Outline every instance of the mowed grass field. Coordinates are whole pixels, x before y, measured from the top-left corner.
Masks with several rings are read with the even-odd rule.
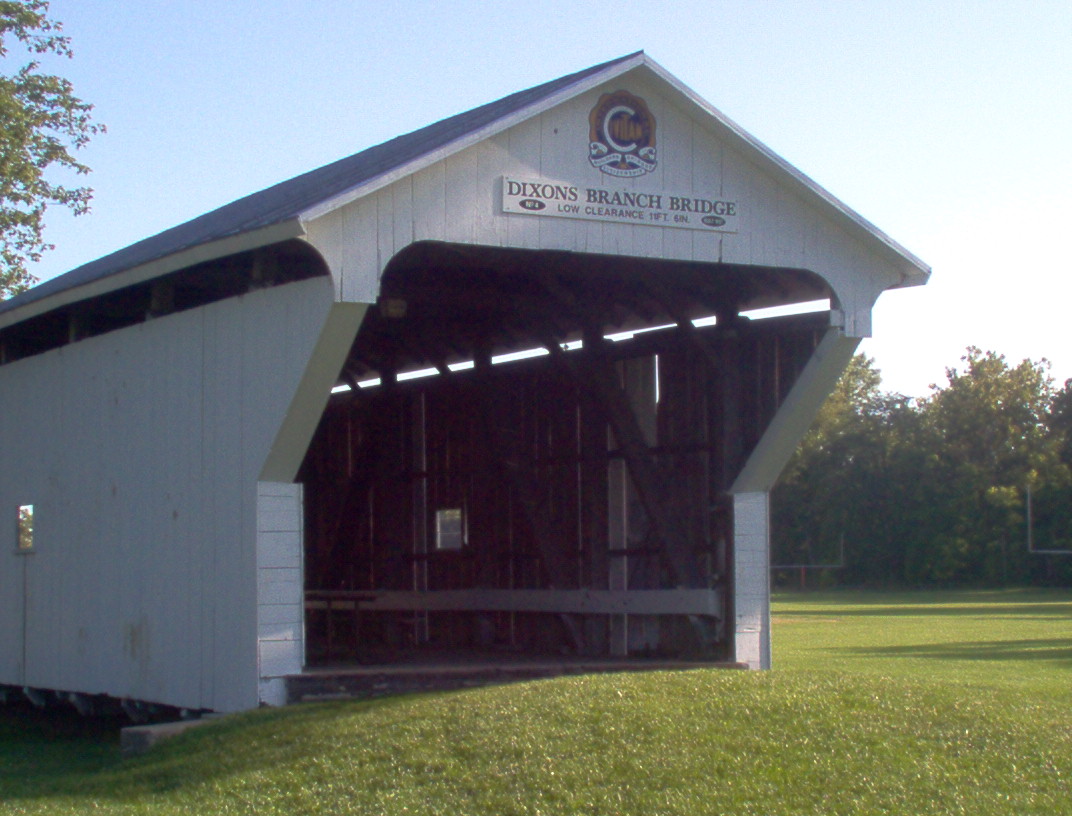
[[[971,687],[1017,690],[1072,705],[1072,591],[1007,590],[1003,591],[943,591],[894,593],[848,592],[785,594],[777,596],[772,608],[775,663],[780,670],[816,670],[870,676],[885,676],[966,684]]]
[[[774,606],[775,671],[765,673],[707,670],[568,678],[459,692],[254,712],[203,726],[136,759],[120,760],[115,735],[72,719],[47,719],[22,709],[0,709],[0,813],[209,814],[691,814],[1072,814],[1072,592],[989,592],[780,595]]]

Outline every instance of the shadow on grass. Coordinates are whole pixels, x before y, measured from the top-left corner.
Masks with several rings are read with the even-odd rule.
[[[279,740],[300,744],[302,731],[330,730],[337,717],[403,704],[418,694],[369,700],[305,705],[236,714],[162,742],[144,755],[123,759],[119,749],[119,730],[130,723],[121,719],[85,718],[60,706],[40,711],[23,704],[0,705],[0,803],[38,802],[67,797],[88,807],[98,804],[143,804],[154,797],[273,767],[280,761]]]
[[[827,609],[828,601],[815,602],[825,608],[815,609],[801,608],[787,609],[780,606],[775,613],[778,617],[812,617],[816,616],[837,617],[875,616],[880,617],[907,616],[976,616],[997,619],[1015,618],[1025,620],[1040,620],[1067,619],[1072,623],[1072,603],[1060,603],[1009,605],[1002,604],[956,605],[914,605],[889,604],[872,606],[840,606],[835,610]],[[806,606],[807,602],[794,598],[790,603],[796,606]]]
[[[1050,639],[982,641],[889,646],[848,647],[837,650],[843,653],[866,657],[913,657],[943,660],[1008,661],[1041,661],[1072,666],[1072,638],[1056,638]]]
[[[119,732],[126,720],[115,718],[85,718],[72,709],[58,707],[41,711],[26,703],[9,703],[0,706],[0,802],[37,795],[52,788],[58,779],[84,779],[117,766],[120,761]]]

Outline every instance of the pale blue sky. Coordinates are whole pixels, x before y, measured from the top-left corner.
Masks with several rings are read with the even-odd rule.
[[[1049,357],[1057,378],[1072,377],[1072,346],[1066,310],[1072,288],[1072,262],[1066,239],[1072,228],[1072,4],[1066,0],[910,0],[635,2],[375,2],[251,0],[52,0],[52,12],[73,39],[75,58],[57,65],[110,130],[83,152],[97,194],[92,214],[76,219],[59,212],[50,220],[50,239],[59,246],[34,270],[43,280],[256,190],[462,110],[640,48],[716,107],[935,268],[931,284],[920,290],[889,293],[876,311],[875,336],[863,349],[877,358],[887,388],[922,396],[971,343],[1017,359]]]

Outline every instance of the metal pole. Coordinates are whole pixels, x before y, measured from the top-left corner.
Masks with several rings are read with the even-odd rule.
[[[1033,510],[1032,493],[1030,483],[1027,484],[1026,491],[1026,513],[1027,535],[1027,545],[1029,553],[1034,551],[1033,542]]]

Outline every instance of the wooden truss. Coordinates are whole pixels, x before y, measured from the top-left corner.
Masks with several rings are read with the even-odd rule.
[[[739,315],[746,308],[830,296],[816,278],[805,272],[417,244],[394,260],[384,275],[382,302],[368,313],[343,372],[352,389],[330,404],[301,472],[306,488],[307,590],[362,610],[361,648],[390,652],[415,645],[569,651],[592,654],[730,655],[732,520],[727,490],[829,324],[826,312],[751,323]],[[457,513],[465,522],[461,546],[446,548],[435,537],[439,512]],[[502,365],[492,364],[496,355],[528,350],[542,353]],[[423,369],[433,376],[406,378]]]

